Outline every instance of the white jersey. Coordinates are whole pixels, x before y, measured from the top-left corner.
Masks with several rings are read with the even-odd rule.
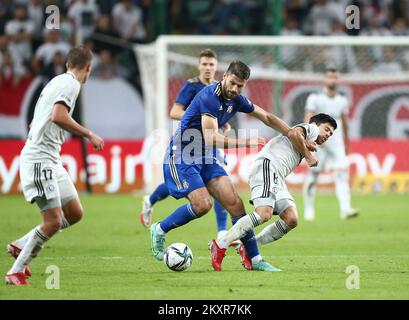
[[[348,105],[349,107],[348,99],[344,96],[340,94],[336,94],[333,98],[329,96],[323,91],[319,93],[313,93],[309,95],[306,102],[305,111],[307,112],[311,112],[315,114],[324,113],[329,115],[336,120],[337,124],[337,130],[335,130],[331,138],[325,144],[325,148],[335,149],[338,148],[344,148],[344,146],[342,116],[348,114]]]
[[[256,160],[264,159],[266,158],[270,160],[271,164],[274,168],[276,173],[283,179],[291,173],[300,163],[303,157],[294,147],[289,138],[281,135],[274,138],[267,143],[258,154]],[[294,126],[297,127],[304,127],[306,135],[306,140],[310,141],[315,141],[319,134],[319,130],[318,126],[314,123],[311,124],[304,123]]]
[[[44,160],[50,160],[55,163],[59,163],[61,146],[64,141],[64,130],[60,127],[51,121],[52,114],[55,102],[61,102],[70,108],[69,113],[71,116],[80,90],[81,84],[72,73],[66,73],[55,77],[48,83],[42,91],[35,107],[34,115],[26,143],[21,153],[21,157],[24,161],[33,162]]]

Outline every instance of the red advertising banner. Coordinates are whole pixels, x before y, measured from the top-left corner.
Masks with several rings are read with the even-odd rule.
[[[354,190],[367,192],[380,191],[388,191],[409,192],[409,140],[363,139],[351,142],[349,158],[352,178],[351,183]],[[88,157],[88,170],[93,191],[100,193],[143,192],[145,177],[152,167],[152,162],[145,142],[141,140],[130,141],[107,141],[104,150],[100,152],[93,150],[91,145],[87,145]],[[0,140],[0,194],[19,193],[19,154],[25,142],[14,140]],[[85,174],[80,142],[76,138],[66,142],[63,146],[61,154],[62,161],[75,185],[80,192],[85,190]],[[235,184],[245,192],[247,186],[247,181],[251,165],[255,158],[256,150],[239,149],[227,151],[228,170]],[[307,168],[304,160],[299,167],[286,179],[290,188],[301,189]],[[332,182],[331,174],[323,173],[319,181],[322,186],[330,186]]]

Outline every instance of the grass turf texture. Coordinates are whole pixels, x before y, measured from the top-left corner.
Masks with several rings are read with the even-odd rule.
[[[260,251],[267,261],[284,270],[277,273],[252,272],[244,270],[234,249],[230,248],[223,264],[223,272],[212,272],[207,244],[216,234],[216,224],[213,211],[206,216],[168,234],[166,243],[185,242],[192,248],[194,258],[192,267],[185,272],[173,272],[151,256],[149,231],[140,225],[139,216],[141,198],[128,195],[97,195],[80,197],[86,214],[80,223],[56,235],[30,265],[34,275],[30,280],[30,287],[14,287],[0,284],[0,299],[216,299],[409,299],[409,214],[407,195],[354,195],[353,202],[362,211],[359,218],[342,222],[338,216],[338,204],[334,195],[321,195],[316,198],[317,216],[315,222],[305,222],[301,219],[297,228],[277,242],[261,247]],[[22,196],[0,196],[0,270],[5,275],[14,260],[5,251],[6,243],[22,235],[39,223],[40,216],[35,205],[26,204]],[[169,198],[155,205],[154,220],[160,220],[183,202]],[[57,265],[60,271],[60,290],[46,289],[47,274],[45,269],[50,265]],[[346,289],[347,268],[351,265],[359,266],[360,275],[360,290],[350,290]],[[302,203],[300,195],[296,195],[296,200],[302,213]],[[247,203],[248,197],[243,194],[243,200]],[[253,208],[246,204],[248,212]]]

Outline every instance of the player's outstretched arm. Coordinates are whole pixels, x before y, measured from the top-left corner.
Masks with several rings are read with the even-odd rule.
[[[286,136],[288,135],[288,133],[291,129],[285,122],[273,114],[268,112],[267,112],[260,107],[256,105],[254,105],[254,111],[249,114],[260,120],[265,124],[275,130]]]
[[[314,167],[318,165],[318,161],[311,153],[308,149],[306,144],[305,133],[303,128],[299,127],[295,127],[289,132],[288,137],[291,141],[294,146],[304,157],[309,167]]]
[[[69,115],[67,107],[63,104],[59,103],[54,104],[53,112],[51,117],[51,121],[59,126],[63,129],[73,134],[84,137],[88,138],[93,145],[96,150],[102,150],[104,145],[103,139],[96,135],[86,128],[77,123],[73,118]]]
[[[184,106],[183,105],[178,103],[174,103],[170,111],[170,117],[174,120],[181,120],[185,112]]]
[[[254,137],[246,139],[241,138],[229,137],[223,135],[218,132],[218,126],[217,119],[208,115],[202,115],[201,119],[202,123],[202,127],[204,140],[207,146],[214,146],[218,148],[230,148],[251,147],[255,147],[259,145],[264,145],[266,142],[264,138],[260,137]]]

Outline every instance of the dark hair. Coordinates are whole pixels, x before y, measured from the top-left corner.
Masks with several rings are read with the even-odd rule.
[[[202,50],[199,55],[199,60],[203,57],[211,58],[215,58],[217,61],[217,54],[212,49],[208,48],[203,50]]]
[[[337,129],[337,124],[336,120],[327,114],[321,113],[319,113],[310,118],[310,119],[309,123],[313,123],[313,122],[318,126],[323,123],[328,123],[335,129],[333,130]]]
[[[235,61],[231,62],[226,72],[226,74],[232,74],[243,80],[248,80],[250,76],[250,69],[246,64],[239,60],[233,60]]]
[[[84,46],[80,46],[72,48],[68,54],[67,61],[67,68],[74,68],[83,69],[92,59],[92,53],[90,49]]]

